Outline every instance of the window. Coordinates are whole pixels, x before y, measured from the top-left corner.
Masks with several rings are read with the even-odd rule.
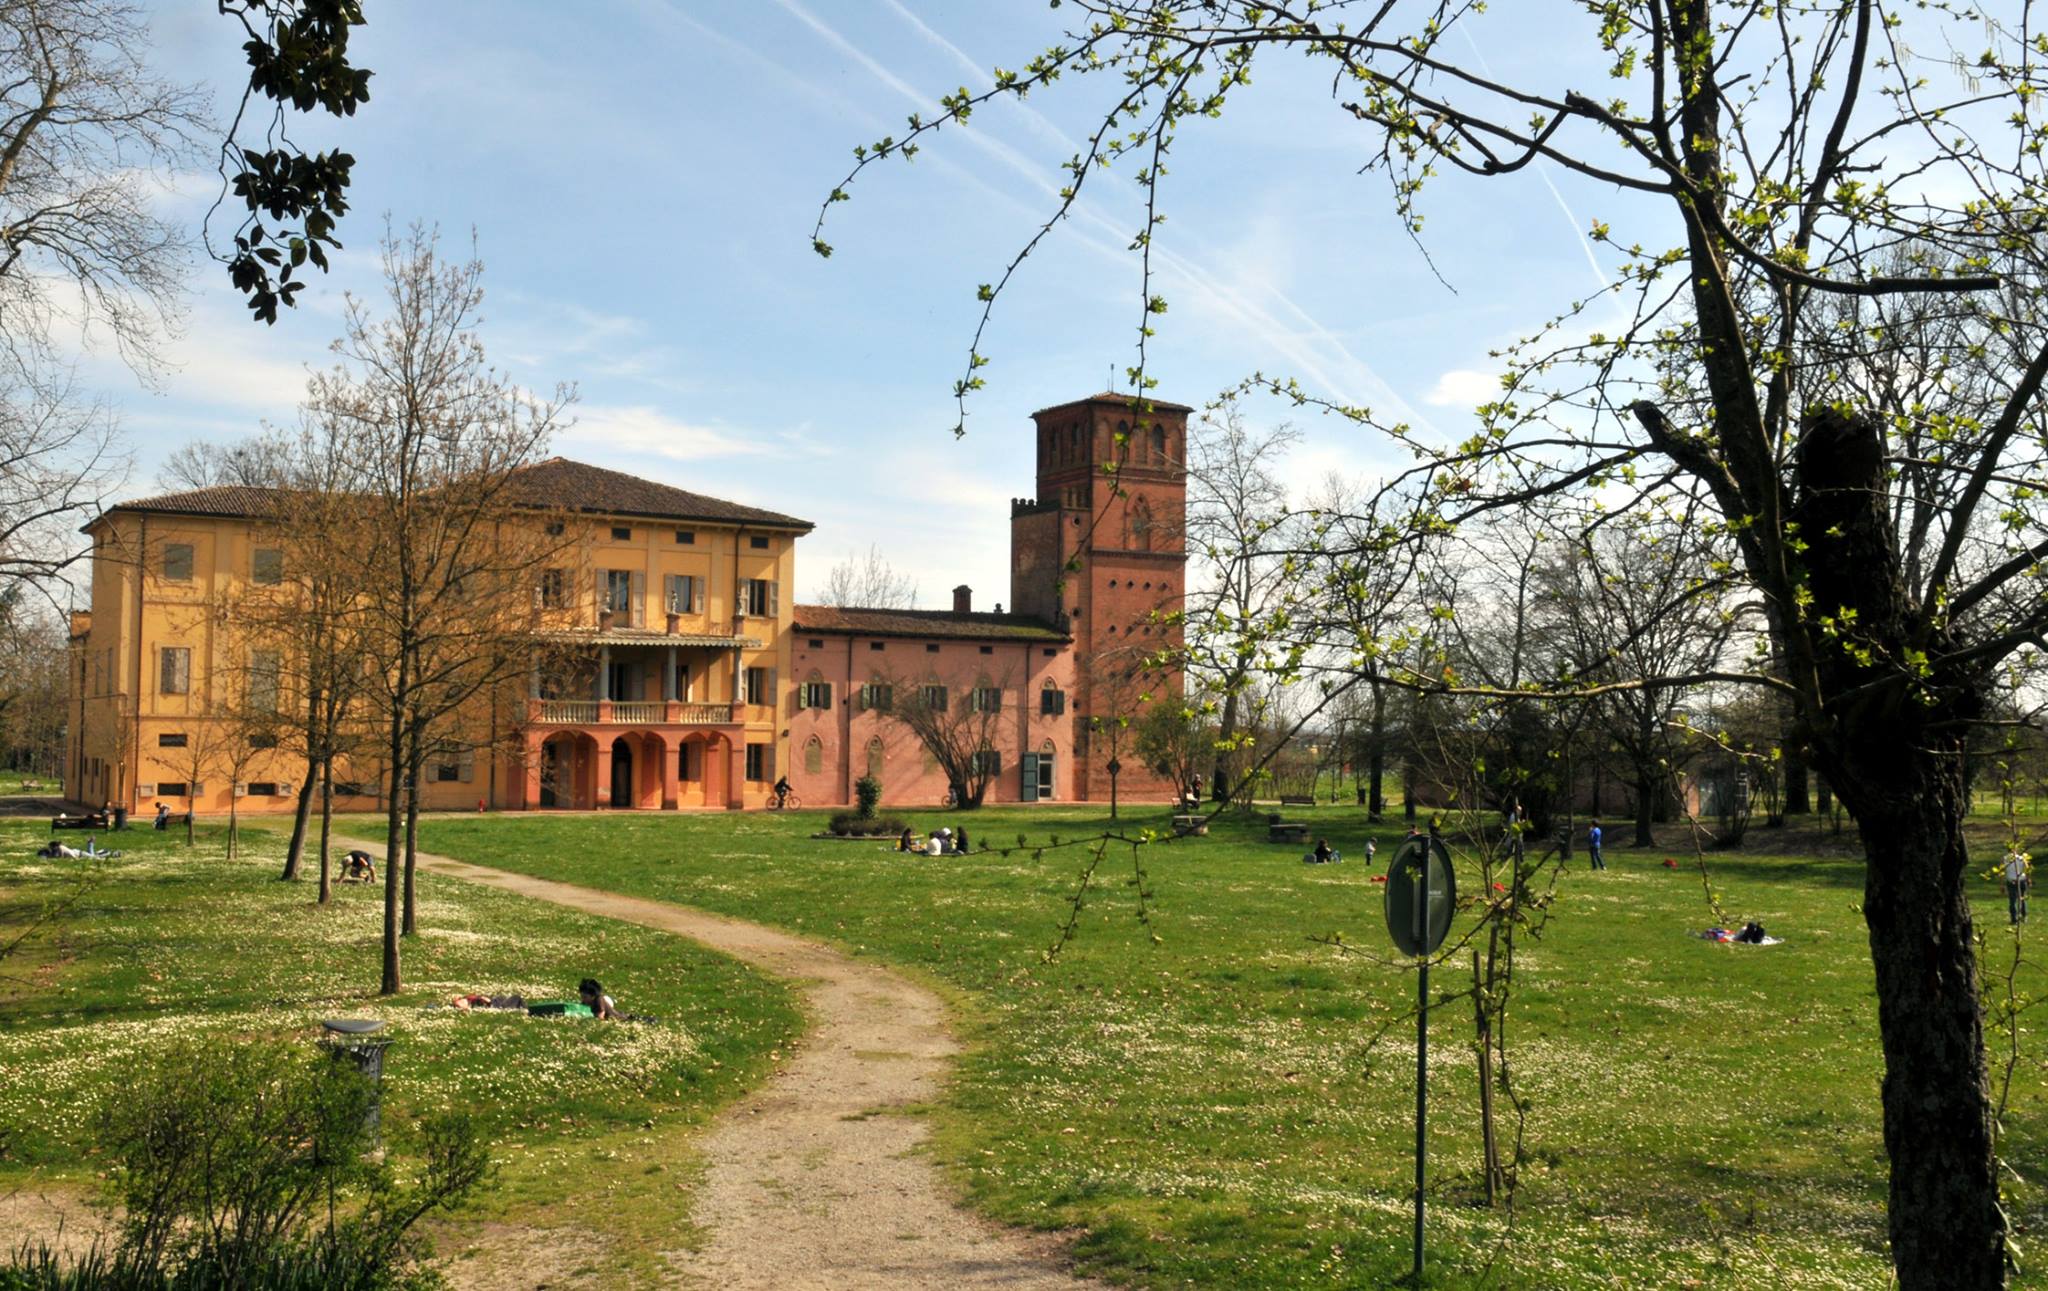
[[[927,643],[925,647],[926,653],[939,653],[940,649],[939,645],[935,643]]]
[[[341,781],[334,784],[334,792],[337,797],[364,797],[371,796],[360,782],[350,781]]]
[[[159,693],[166,695],[187,695],[190,690],[190,649],[186,647],[160,647],[160,676]]]
[[[770,705],[774,703],[774,670],[769,667],[746,667],[744,674],[744,694],[745,702],[752,705]]]
[[[884,776],[885,752],[882,740],[877,737],[869,740],[866,749],[866,775],[879,781]]]
[[[1056,649],[1048,647],[1043,649],[1043,656],[1048,658],[1055,657],[1057,653]]]
[[[173,581],[190,581],[194,575],[194,546],[189,543],[167,543],[162,550],[161,577]]]
[[[885,650],[885,643],[880,641],[875,641],[870,643],[870,651],[881,651]]]
[[[624,526],[613,526],[610,531],[612,539],[616,541],[630,541],[632,537],[632,531],[630,527]]]
[[[252,553],[252,582],[261,585],[277,585],[283,581],[283,552],[279,549],[257,548]]]
[[[261,751],[275,749],[279,743],[278,737],[272,734],[260,733],[249,736],[249,746],[252,750]]]
[[[822,772],[824,751],[821,741],[817,737],[813,737],[805,743],[803,754],[803,764],[805,772],[809,774],[818,774]]]
[[[279,651],[273,649],[259,649],[251,652],[247,691],[248,703],[255,712],[275,713],[279,707],[281,666]]]
[[[806,709],[830,710],[832,706],[832,684],[815,678],[806,682],[801,686],[799,694],[799,707]]]
[[[744,778],[750,782],[766,782],[769,778],[771,767],[771,746],[761,743],[749,743],[745,746],[744,761]]]
[[[436,782],[445,783],[456,782],[459,778],[459,767],[454,761],[437,761],[432,770],[431,779]]]
[[[763,550],[768,548],[770,544],[768,538],[763,536],[752,536],[750,539],[750,549]]]
[[[1167,443],[1166,432],[1163,426],[1155,424],[1151,429],[1152,460],[1161,463],[1165,462],[1167,455]]]
[[[158,748],[185,748],[188,744],[188,734],[180,732],[181,733],[163,733],[158,736]]]
[[[561,609],[567,607],[567,571],[560,568],[548,568],[541,572],[538,588],[539,605],[546,609]]]
[[[279,785],[275,782],[251,782],[246,787],[246,791],[249,796],[260,797],[279,797]]]
[[[1066,697],[1063,691],[1048,681],[1041,691],[1041,715],[1061,715],[1066,711]]]
[[[976,687],[971,693],[971,711],[979,713],[995,713],[1000,711],[1002,691],[995,687]]]
[[[1043,800],[1054,799],[1056,779],[1054,772],[1056,757],[1055,745],[1049,739],[1042,746],[1038,756],[1037,797]]]
[[[159,782],[156,788],[158,797],[188,797],[188,786],[183,782]]]
[[[675,674],[675,694],[679,701],[686,702],[690,701],[692,677],[690,663],[680,662],[676,665]]]
[[[544,531],[547,536],[562,536],[565,531],[565,525],[561,522],[557,521],[547,523],[544,527]]]
[[[928,709],[934,711],[943,711],[947,708],[948,698],[947,688],[943,685],[929,684],[920,688],[920,702]]]
[[[993,777],[1000,774],[1001,766],[1000,752],[992,749],[984,748],[974,752],[972,764],[972,770],[975,775]]]
[[[670,574],[665,577],[665,602],[666,612],[676,614],[698,614],[702,612],[703,580],[695,576]]]
[[[860,705],[862,709],[870,711],[890,711],[893,707],[893,685],[882,682],[871,682],[860,689]]]
[[[601,572],[602,586],[601,609],[615,613],[628,610],[631,604],[631,571],[621,570],[607,570]]]
[[[695,539],[694,531],[678,529],[674,533],[674,541],[680,545],[694,545]]]
[[[807,641],[810,649],[822,649],[824,644],[822,639],[812,638]]]
[[[779,613],[779,584],[773,580],[761,579],[747,579],[742,586],[742,613],[754,616],[777,617]]]

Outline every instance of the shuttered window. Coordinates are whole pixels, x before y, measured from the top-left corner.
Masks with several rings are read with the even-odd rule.
[[[159,693],[166,695],[185,695],[190,693],[190,649],[186,647],[160,647],[160,676]]]

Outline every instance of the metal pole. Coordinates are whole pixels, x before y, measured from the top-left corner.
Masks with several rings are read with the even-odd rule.
[[[1419,1286],[1424,1266],[1424,1208],[1427,1053],[1428,952],[1424,951],[1420,961],[1418,978],[1416,1119],[1415,1126],[1415,1174],[1413,1278]],[[1415,927],[1417,946],[1428,946],[1431,847],[1425,841],[1418,869],[1419,898],[1416,904]]]

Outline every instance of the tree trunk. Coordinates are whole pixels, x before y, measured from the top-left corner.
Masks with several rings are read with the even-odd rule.
[[[319,887],[318,902],[322,905],[328,904],[332,896],[330,858],[332,805],[333,801],[332,758],[324,759],[320,769],[321,791],[319,856]]]
[[[1889,798],[1888,809],[1851,798],[1867,855],[1865,914],[1875,968],[1885,1072],[1882,1089],[1885,1143],[1890,1162],[1889,1231],[1901,1291],[2004,1286],[2006,1217],[2000,1207],[1988,1079],[1966,883],[1968,860],[1962,830],[1965,805],[1959,759],[1947,767],[1927,766],[1920,793]],[[1930,763],[1933,758],[1907,753],[1903,757]]]
[[[1825,816],[1833,811],[1832,791],[1828,782],[1824,777],[1818,777],[1815,781],[1814,788],[1817,814]]]
[[[1810,774],[1804,755],[1795,751],[1791,740],[1783,742],[1784,790],[1782,811],[1786,816],[1811,814],[1812,808],[1809,794]]]
[[[1385,695],[1383,686],[1374,685],[1373,690],[1369,758],[1368,821],[1379,824],[1385,811],[1383,784],[1385,764]]]
[[[283,870],[279,877],[283,881],[294,881],[299,877],[318,764],[309,758],[305,778],[298,793],[293,824]]]
[[[404,725],[398,710],[394,707],[388,742],[390,791],[386,807],[386,843],[382,950],[383,958],[380,994],[396,994],[400,988],[399,884],[401,867],[393,862],[401,855],[405,791]]]
[[[417,930],[415,879],[416,844],[422,756],[420,736],[416,731],[412,737],[408,765],[404,839],[402,935],[411,937]]]
[[[1238,693],[1235,687],[1227,685],[1223,702],[1219,714],[1215,753],[1212,771],[1212,792],[1217,801],[1229,802],[1236,789],[1232,776],[1232,750],[1226,746],[1232,741],[1237,728]]]
[[[1636,796],[1634,830],[1634,846],[1641,848],[1653,848],[1655,844],[1653,825],[1655,803],[1659,788],[1659,777],[1653,772],[1639,770],[1636,781]]]
[[[1405,757],[1402,766],[1402,784],[1404,796],[1404,819],[1411,824],[1417,819],[1416,786],[1415,766],[1412,757]]]

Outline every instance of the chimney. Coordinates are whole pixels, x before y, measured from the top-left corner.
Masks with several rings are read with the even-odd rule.
[[[971,612],[972,608],[972,595],[971,588],[967,585],[958,585],[953,590],[953,613],[964,614]]]

